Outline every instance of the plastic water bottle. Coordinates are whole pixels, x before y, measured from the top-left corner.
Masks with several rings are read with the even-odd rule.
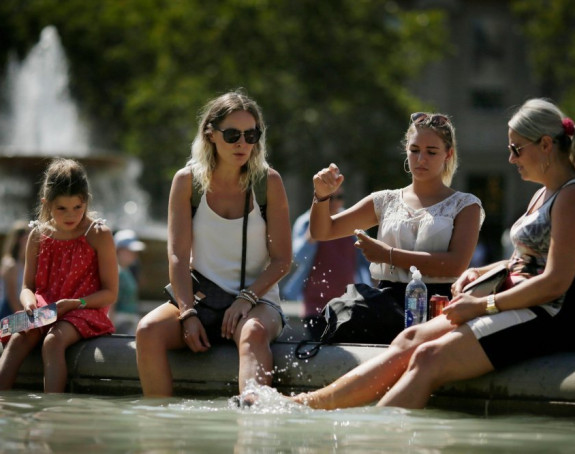
[[[406,328],[413,325],[425,322],[427,319],[427,288],[425,284],[421,279],[422,276],[420,271],[415,266],[411,266],[410,271],[412,274],[412,279],[408,284],[406,288],[405,299],[405,326]]]

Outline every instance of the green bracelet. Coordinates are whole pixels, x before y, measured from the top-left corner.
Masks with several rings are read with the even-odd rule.
[[[87,303],[84,298],[79,298],[80,304],[78,307],[80,309],[84,309],[86,307]]]

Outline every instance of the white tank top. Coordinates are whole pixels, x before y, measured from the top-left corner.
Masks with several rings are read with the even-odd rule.
[[[220,216],[209,207],[205,194],[203,194],[193,219],[192,267],[206,277],[216,283],[223,289],[231,293],[238,293],[240,289],[243,217],[236,219],[226,219]],[[247,288],[261,273],[269,263],[269,253],[267,247],[267,227],[253,194],[254,206],[248,216],[246,268],[245,284]],[[276,283],[262,298],[280,304],[278,283]]]

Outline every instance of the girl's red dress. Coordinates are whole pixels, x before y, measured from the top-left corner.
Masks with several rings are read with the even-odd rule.
[[[89,296],[101,289],[97,254],[86,238],[86,234],[74,239],[68,240],[58,240],[47,236],[43,236],[40,244],[36,277],[35,277],[37,305],[41,307],[62,299],[77,299]],[[89,309],[76,309],[70,311],[58,319],[70,322],[78,331],[84,339],[114,332],[114,326],[108,316],[108,307]]]

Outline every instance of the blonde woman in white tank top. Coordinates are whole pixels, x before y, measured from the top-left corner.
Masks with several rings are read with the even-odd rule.
[[[271,386],[273,361],[270,344],[280,334],[285,322],[279,303],[278,281],[289,272],[291,261],[291,237],[287,196],[279,173],[269,167],[266,161],[265,126],[259,106],[242,92],[230,92],[214,99],[205,106],[194,142],[190,161],[174,175],[170,194],[168,218],[168,251],[169,273],[175,301],[163,304],[142,318],[137,330],[137,363],[144,395],[151,397],[172,396],[172,378],[167,356],[170,349],[188,348],[194,352],[208,352],[215,342],[233,342],[238,346],[239,358],[238,385],[241,394],[250,382]],[[222,312],[216,326],[205,326],[195,308],[194,292],[190,272],[192,268],[227,292],[237,296],[230,306]],[[242,230],[246,192],[260,177],[267,175],[267,221],[263,219],[254,194],[249,194],[245,282],[244,288],[239,288],[242,252]],[[191,199],[194,187],[202,187],[203,195],[196,211],[192,217]]]

